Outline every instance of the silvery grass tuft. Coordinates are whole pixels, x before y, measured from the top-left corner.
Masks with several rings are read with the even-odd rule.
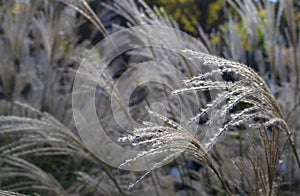
[[[191,59],[196,59],[202,64],[209,66],[213,69],[208,72],[185,81],[188,87],[184,89],[180,89],[173,92],[174,93],[184,93],[193,90],[224,90],[196,116],[191,120],[193,121],[197,120],[214,111],[219,110],[218,115],[223,116],[230,114],[231,120],[225,123],[223,127],[216,131],[215,135],[210,142],[205,144],[209,150],[223,133],[231,127],[237,126],[255,119],[255,122],[251,123],[249,127],[258,128],[263,127],[267,129],[275,128],[285,132],[289,136],[292,134],[288,127],[278,104],[272,95],[263,79],[250,68],[242,64],[223,59],[218,57],[187,50],[185,52],[192,55]],[[233,113],[233,109],[239,104],[244,104],[243,109]],[[229,81],[219,76],[223,76],[228,73],[233,78]],[[217,115],[213,115],[207,123],[212,123],[217,119]],[[217,77],[221,80],[216,80]]]
[[[207,164],[224,186],[227,193],[230,193],[225,182],[223,181],[222,176],[217,169],[211,157],[206,153],[206,149],[189,131],[184,128],[179,124],[163,116],[158,113],[148,110],[150,115],[152,115],[159,119],[164,121],[164,125],[160,125],[150,122],[144,122],[145,128],[139,128],[134,130],[133,135],[122,137],[118,140],[120,141],[129,140],[133,145],[137,145],[141,147],[148,148],[148,150],[141,152],[138,156],[128,160],[119,166],[121,168],[125,165],[140,159],[151,157],[161,153],[169,152],[169,155],[167,156],[160,162],[155,163],[149,171],[144,174],[141,178],[134,183],[130,185],[128,189],[131,189],[149,174],[150,172],[159,167],[165,162],[177,156],[184,151],[186,151],[196,156],[200,160]]]
[[[258,194],[262,192],[267,195],[275,193],[276,171],[287,142],[289,142],[299,163],[299,160],[291,136],[291,132],[275,99],[272,95],[263,79],[250,68],[242,64],[211,55],[189,50],[182,51],[189,55],[191,60],[196,62],[200,65],[210,67],[209,71],[185,80],[186,88],[175,90],[172,94],[177,94],[186,93],[190,91],[217,91],[217,95],[210,103],[206,104],[206,108],[201,108],[201,112],[192,118],[191,122],[204,120],[201,118],[210,117],[205,123],[209,127],[221,119],[225,119],[220,128],[214,130],[210,130],[209,136],[206,140],[202,141],[195,137],[188,131],[175,122],[155,112],[149,111],[151,114],[164,121],[164,125],[160,125],[150,122],[144,122],[145,128],[134,129],[134,134],[120,138],[120,140],[128,140],[134,145],[138,145],[149,149],[145,152],[141,153],[136,157],[128,160],[119,167],[125,164],[129,164],[139,159],[154,156],[159,153],[168,151],[170,155],[160,162],[158,162],[143,176],[135,183],[130,186],[130,189],[139,182],[150,172],[154,169],[160,166],[163,161],[170,158],[180,152],[185,151],[194,155],[201,161],[208,166],[222,183],[227,193],[230,194],[230,191],[209,155],[208,152],[222,137],[230,129],[237,128],[242,125],[247,125],[254,131],[258,131],[265,151],[265,157],[261,157],[255,147],[254,142],[251,143],[254,150],[254,155],[249,158],[252,164],[257,184],[254,189],[248,180],[252,192]],[[236,162],[239,169],[243,170],[245,168],[241,160]],[[285,134],[286,139],[281,146],[280,139],[281,132]],[[266,160],[267,164],[265,172],[262,160]],[[258,183],[262,184],[265,189],[260,190]],[[229,79],[224,78],[224,75],[229,76]]]

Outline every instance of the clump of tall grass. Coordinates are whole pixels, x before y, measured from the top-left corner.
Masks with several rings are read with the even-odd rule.
[[[8,179],[19,179],[15,184],[10,184],[4,187],[5,189],[18,191],[31,190],[35,190],[52,191],[59,195],[67,195],[69,194],[54,177],[37,166],[27,161],[35,157],[42,159],[46,157],[57,156],[66,156],[81,162],[84,160],[100,167],[104,171],[111,177],[113,181],[115,180],[112,176],[106,165],[102,164],[97,158],[92,155],[80,138],[69,129],[62,124],[54,117],[47,113],[43,112],[43,113],[31,107],[20,103],[15,103],[24,109],[28,111],[26,112],[36,117],[0,116],[0,134],[10,138],[10,142],[8,144],[1,146],[0,151],[1,156],[0,161],[2,165],[0,175],[1,181],[4,185]]]
[[[191,91],[214,91],[218,90],[218,94],[205,108],[201,108],[201,112],[191,119],[191,121],[200,121],[209,116],[208,121],[204,124],[211,126],[221,119],[226,119],[219,129],[209,130],[208,137],[203,141],[194,137],[189,131],[184,129],[180,125],[161,115],[150,112],[165,122],[164,126],[159,126],[149,122],[145,122],[145,128],[136,129],[133,136],[124,137],[136,145],[148,146],[150,149],[134,158],[128,160],[123,164],[127,164],[141,158],[147,158],[166,151],[170,152],[168,159],[185,150],[198,158],[205,164],[209,166],[222,183],[227,193],[230,192],[223,180],[219,172],[214,165],[212,160],[208,155],[209,150],[231,129],[244,125],[249,125],[251,131],[257,131],[263,143],[267,170],[263,167],[261,155],[257,155],[259,153],[253,143],[254,151],[258,157],[250,159],[253,166],[257,186],[251,189],[254,194],[260,190],[259,186],[263,186],[263,193],[268,195],[274,192],[275,186],[277,168],[288,141],[294,150],[296,150],[291,137],[291,132],[275,99],[272,95],[263,79],[250,68],[242,64],[220,58],[215,56],[188,50],[182,51],[190,55],[190,60],[195,60],[201,66],[209,66],[212,70],[199,75],[185,81],[187,87],[173,91],[173,94],[185,93]],[[284,144],[280,143],[282,133],[285,133]],[[230,76],[230,80],[223,79],[226,74]],[[296,157],[299,165],[299,160],[296,151],[294,151]],[[159,161],[150,171],[157,166],[161,166]],[[242,168],[242,163],[238,165],[241,170]]]
[[[295,143],[295,147],[299,150],[299,146],[297,141],[299,141],[299,124],[298,115],[300,110],[299,105],[299,56],[298,54],[299,48],[299,28],[296,24],[300,21],[297,19],[299,4],[291,0],[267,1],[244,1],[228,0],[228,7],[226,8],[229,18],[225,28],[221,29],[223,39],[226,44],[222,46],[214,46],[222,49],[215,54],[224,56],[229,59],[233,59],[253,67],[266,82],[281,108],[282,112],[289,127],[292,132],[292,139]],[[285,155],[286,158],[283,164],[286,164],[288,172],[286,182],[290,186],[298,181],[298,174],[299,170],[293,154],[288,152]],[[229,10],[233,7],[234,13]]]
[[[74,75],[71,69],[78,65],[78,59],[82,56],[82,52],[88,49],[88,42],[78,43],[79,37],[76,33],[79,25],[75,12],[70,8],[57,1],[1,1],[1,19],[0,48],[1,52],[0,65],[0,140],[1,162],[0,173],[1,177],[0,182],[1,189],[31,193],[35,192],[52,195],[88,194],[93,192],[100,193],[105,191],[96,189],[97,183],[88,187],[88,183],[84,179],[78,180],[80,170],[96,170],[97,174],[102,176],[101,181],[108,181],[107,185],[117,192],[122,193],[119,185],[111,185],[117,182],[109,168],[92,155],[77,135],[72,121],[71,104],[72,79]],[[55,174],[53,167],[61,171],[59,175]]]

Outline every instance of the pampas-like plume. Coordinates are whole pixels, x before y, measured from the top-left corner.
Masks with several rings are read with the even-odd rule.
[[[288,141],[290,142],[299,165],[300,163],[293,143],[290,136],[292,134],[287,125],[278,104],[272,95],[263,79],[251,69],[245,65],[210,55],[189,50],[182,51],[188,55],[191,60],[201,64],[198,65],[209,67],[210,71],[201,74],[185,81],[186,87],[172,92],[176,94],[186,93],[190,91],[217,91],[217,96],[201,110],[203,111],[192,118],[191,122],[198,121],[205,117],[210,116],[206,124],[210,126],[220,119],[226,119],[219,129],[210,130],[209,137],[202,142],[192,136],[190,132],[174,122],[161,115],[150,112],[150,114],[154,115],[165,122],[164,126],[159,126],[149,122],[145,122],[146,127],[142,128],[136,129],[133,135],[121,139],[128,139],[132,144],[150,148],[134,158],[128,160],[123,164],[127,164],[141,158],[145,158],[168,151],[169,155],[165,159],[171,158],[179,152],[186,151],[194,155],[210,167],[220,180],[225,188],[226,186],[212,162],[207,153],[222,137],[229,129],[241,125],[247,124],[253,128],[274,131],[282,131],[286,133]],[[229,81],[223,78],[226,73],[232,77]],[[164,160],[155,164],[155,165],[150,171],[161,165]]]
[[[234,127],[244,124],[249,124],[250,127],[257,128],[264,128],[270,130],[276,130],[285,132],[293,149],[294,153],[300,167],[300,162],[298,157],[291,137],[291,133],[277,102],[271,93],[268,87],[262,78],[250,68],[245,65],[214,56],[188,50],[183,51],[190,55],[192,60],[196,60],[202,64],[211,68],[211,71],[198,75],[184,82],[190,87],[174,91],[173,93],[184,93],[191,90],[222,90],[216,98],[199,114],[192,119],[192,121],[198,120],[210,113],[211,117],[207,123],[214,123],[217,118],[215,116],[224,117],[229,116],[229,121],[225,122],[223,126],[214,133],[213,132],[214,137],[209,139],[209,142],[204,144],[209,150],[228,129]],[[223,76],[226,74],[232,75],[234,81],[224,81]],[[212,113],[217,111],[217,115]],[[241,108],[237,109],[238,104]]]
[[[118,140],[122,141],[127,140],[131,142],[132,144],[147,147],[149,149],[141,153],[136,157],[127,160],[127,161],[120,165],[120,169],[125,165],[129,164],[140,159],[145,159],[153,157],[162,153],[168,152],[169,154],[159,162],[154,163],[152,167],[140,178],[134,183],[129,186],[129,189],[131,189],[147,176],[150,172],[157,168],[161,166],[167,161],[171,160],[177,156],[184,151],[192,154],[209,167],[217,177],[220,181],[224,187],[226,192],[230,195],[230,191],[228,187],[224,181],[221,174],[218,170],[214,163],[212,158],[207,154],[204,146],[197,140],[193,136],[189,131],[184,128],[179,124],[153,111],[149,110],[149,114],[152,115],[161,120],[164,121],[164,125],[158,125],[154,123],[150,122],[144,122],[146,128],[141,128],[135,129],[133,135],[122,137]]]

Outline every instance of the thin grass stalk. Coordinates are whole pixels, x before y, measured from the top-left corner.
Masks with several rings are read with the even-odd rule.
[[[227,195],[232,195],[230,190],[227,184],[223,179],[222,175],[221,174],[216,167],[213,162],[209,155],[205,153],[203,156],[201,153],[201,155],[197,153],[193,153],[194,157],[195,156],[200,160],[204,160],[204,161],[209,167],[216,176],[223,186]]]
[[[108,37],[109,35],[109,34],[105,28],[102,22],[100,21],[95,13],[87,3],[85,0],[59,0],[66,4],[72,7],[76,10],[80,12],[83,15],[91,22],[96,26],[103,35],[104,37]]]

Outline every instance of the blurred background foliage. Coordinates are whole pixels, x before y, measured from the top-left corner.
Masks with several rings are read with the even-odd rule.
[[[162,6],[168,14],[170,14],[179,24],[182,29],[195,35],[197,32],[197,28],[200,24],[204,28],[206,32],[211,32],[215,28],[222,24],[225,20],[225,16],[223,12],[222,13],[222,8],[224,4],[224,0],[146,0],[147,3],[152,6]]]

